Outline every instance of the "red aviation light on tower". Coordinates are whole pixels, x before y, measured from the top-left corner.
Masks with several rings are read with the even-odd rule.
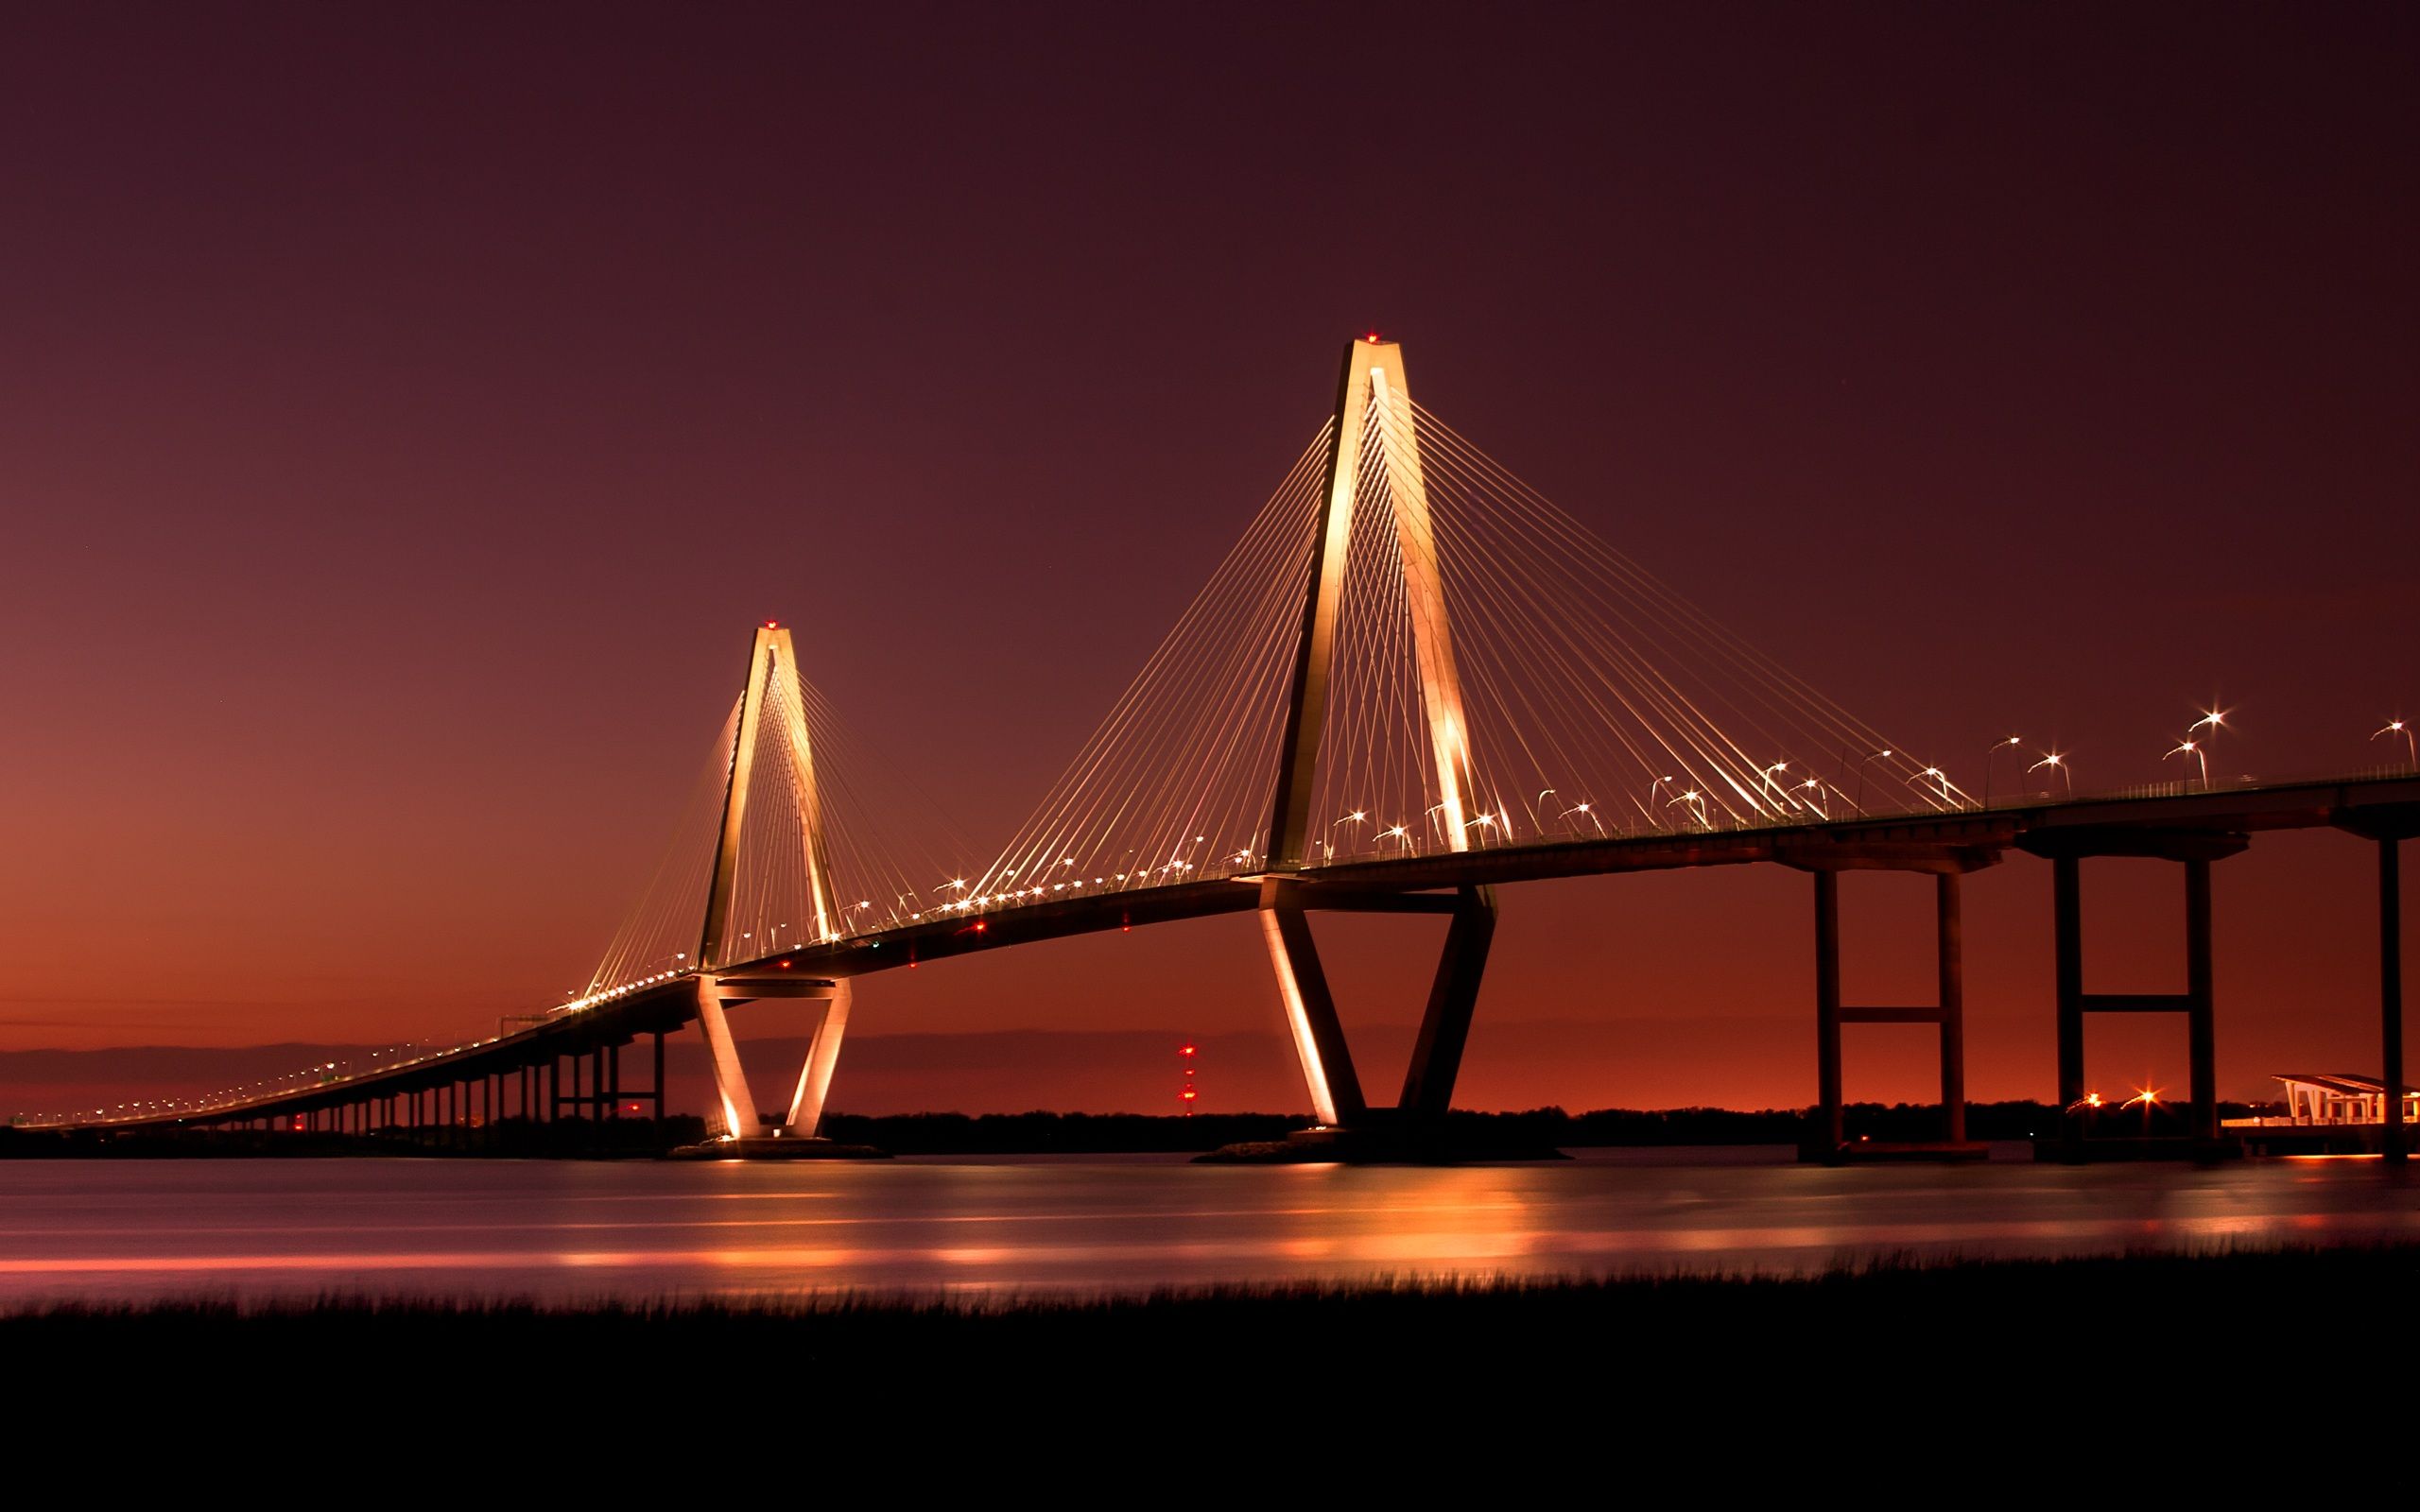
[[[1184,1116],[1191,1117],[1199,1095],[1195,1081],[1197,1047],[1193,1041],[1187,1040],[1182,1044],[1178,1053],[1184,1080],[1179,1098]]]

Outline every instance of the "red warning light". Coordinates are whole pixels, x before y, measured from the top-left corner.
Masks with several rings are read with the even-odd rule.
[[[1193,1057],[1197,1052],[1197,1047],[1190,1042],[1181,1047],[1180,1054],[1185,1057]]]
[[[782,969],[789,969],[793,964],[790,960],[785,959],[779,963]]]
[[[978,920],[975,926],[975,933],[981,934],[988,930],[988,922]]]
[[[1364,340],[1374,345],[1380,341],[1380,334],[1376,329],[1372,329],[1366,334]]]

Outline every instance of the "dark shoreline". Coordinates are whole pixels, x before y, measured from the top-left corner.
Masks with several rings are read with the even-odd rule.
[[[0,1128],[0,1159],[435,1156],[583,1159],[657,1158],[706,1137],[702,1120],[678,1115],[669,1118],[531,1123],[514,1117],[488,1126],[465,1125],[354,1136],[311,1131],[207,1130],[55,1131],[34,1127]],[[821,1132],[835,1143],[869,1146],[896,1155],[1203,1154],[1229,1145],[1281,1142],[1312,1121],[1304,1113],[1214,1113],[1190,1116],[1033,1112],[1011,1114],[829,1115]],[[1597,1109],[1577,1114],[1549,1108],[1512,1112],[1453,1112],[1444,1138],[1473,1158],[1513,1159],[1559,1148],[1801,1144],[1813,1131],[1804,1109]],[[1846,1109],[1848,1137],[1881,1142],[1921,1142],[1938,1138],[1943,1120],[1938,1105],[1868,1103]],[[2042,1103],[2016,1101],[1968,1105],[1968,1134],[1976,1141],[2021,1141],[2056,1134],[2059,1114]],[[2180,1109],[2156,1108],[2151,1132],[2182,1133]],[[2122,1124],[2107,1119],[2103,1134],[2135,1131],[2139,1124],[2130,1115]],[[2222,1116],[2240,1116],[2244,1106],[2221,1103]]]

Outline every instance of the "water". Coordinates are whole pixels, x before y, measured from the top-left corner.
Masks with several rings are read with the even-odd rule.
[[[0,1163],[0,1308],[55,1299],[377,1294],[551,1300],[778,1294],[815,1289],[898,1292],[1134,1292],[1170,1285],[1391,1276],[1536,1276],[1722,1268],[1798,1272],[1886,1254],[2033,1255],[2420,1238],[2420,1198],[2371,1160],[2290,1160],[2214,1167],[1986,1165],[1838,1170],[1784,1163],[1762,1152],[1605,1152],[1568,1162],[1454,1168],[1204,1167],[1159,1157],[788,1164],[298,1160]]]

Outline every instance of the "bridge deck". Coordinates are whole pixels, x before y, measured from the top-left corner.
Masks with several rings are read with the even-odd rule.
[[[2243,836],[2269,831],[2334,827],[2405,834],[2420,832],[2420,775],[2404,773],[2241,786],[2208,792],[2147,791],[2067,800],[1781,827],[1605,837],[1337,864],[1293,873],[1316,909],[1321,889],[1399,892],[1631,872],[1771,862],[1808,869],[1965,870],[1994,863],[2008,849],[2118,853],[2152,835]],[[721,979],[849,978],[1013,946],[1252,910],[1258,904],[1258,876],[1235,876],[959,914],[743,962],[715,973]],[[513,1033],[366,1074],[194,1110],[70,1121],[52,1127],[141,1128],[301,1114],[479,1077],[683,1027],[697,1016],[695,976],[685,974]]]

